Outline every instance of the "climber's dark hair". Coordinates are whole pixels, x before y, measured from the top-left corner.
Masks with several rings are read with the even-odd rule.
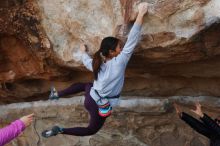
[[[94,79],[97,80],[99,71],[100,71],[100,67],[103,61],[102,57],[108,57],[109,55],[109,51],[111,50],[115,51],[117,46],[119,42],[119,39],[114,37],[107,37],[103,39],[101,43],[100,48],[94,55],[92,63],[93,73],[94,75]]]

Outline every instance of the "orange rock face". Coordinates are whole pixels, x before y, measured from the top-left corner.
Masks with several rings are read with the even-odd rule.
[[[106,0],[100,1],[96,0],[92,1],[87,0],[79,1],[75,0],[71,1],[51,0],[38,0],[40,1],[31,0],[21,1],[11,0],[0,1],[0,69],[1,95],[5,100],[1,103],[7,102],[28,101],[41,99],[45,99],[48,93],[50,85],[54,84],[61,89],[73,82],[84,81],[92,81],[92,74],[86,71],[82,66],[78,49],[80,40],[84,40],[89,47],[89,53],[92,55],[97,49],[102,38],[111,35],[119,37],[125,42],[130,29],[137,13],[137,4],[141,1],[127,0]],[[192,95],[205,95],[220,96],[219,76],[220,74],[219,66],[220,28],[219,30],[220,5],[217,0],[201,0],[197,1],[191,0],[186,1],[178,0],[169,0],[165,1],[159,0],[152,0],[149,9],[149,14],[145,16],[144,23],[142,30],[142,37],[128,66],[123,94],[130,95],[155,96]]]

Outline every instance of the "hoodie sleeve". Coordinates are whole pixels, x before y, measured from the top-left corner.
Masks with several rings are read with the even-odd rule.
[[[17,120],[13,122],[9,125],[1,129],[0,130],[0,146],[2,146],[7,143],[14,139],[15,138],[23,131],[24,131],[25,127],[24,123],[20,120]]]
[[[205,115],[201,118],[200,118],[207,126],[208,127],[212,130],[216,132],[215,134],[218,135],[220,135],[220,126],[211,118],[206,114],[203,114]]]
[[[124,47],[119,55],[116,57],[116,61],[117,61],[124,65],[128,65],[127,64],[130,58],[134,51],[134,49],[136,46],[140,38],[141,32],[141,25],[134,23],[133,27],[132,28],[129,33],[128,38],[126,42]]]
[[[92,66],[92,60],[93,60],[87,53],[83,53],[82,58],[83,65],[84,65],[88,70],[93,71]]]
[[[181,116],[182,115],[180,118],[185,122],[192,128],[199,133],[209,138],[210,138],[211,134],[212,136],[212,131],[201,121],[198,120],[191,116],[186,113],[182,112]]]

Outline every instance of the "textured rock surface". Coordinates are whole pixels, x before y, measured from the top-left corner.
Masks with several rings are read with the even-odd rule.
[[[58,102],[41,102],[14,104],[0,107],[2,126],[24,114],[32,111],[38,114],[35,124],[30,128],[17,140],[10,144],[14,146],[37,145],[49,146],[54,145],[106,145],[175,146],[185,145],[194,146],[207,146],[207,140],[193,131],[175,116],[169,105],[172,100],[178,100],[185,107],[191,107],[194,96],[207,96],[200,98],[205,108],[204,110],[214,116],[219,112],[219,99],[210,97],[209,96],[220,97],[220,61],[219,57],[220,39],[220,4],[219,0],[141,0],[152,3],[149,12],[145,18],[142,33],[142,37],[128,65],[124,89],[122,95],[135,97],[126,97],[102,130],[96,135],[84,138],[63,136],[46,140],[38,136],[41,130],[54,124],[69,126],[78,125],[86,125],[88,118],[87,113],[82,110],[81,99],[65,99]],[[116,36],[125,41],[130,28],[136,15],[138,0],[36,0],[2,0],[0,4],[0,104],[46,99],[51,84],[55,85],[58,89],[62,89],[74,82],[85,82],[92,81],[92,74],[84,69],[80,61],[80,54],[78,48],[80,41],[84,40],[87,44],[91,55],[99,48],[99,43],[103,37],[111,35]],[[157,98],[149,101],[148,97]]]
[[[92,54],[96,51],[102,38],[106,36],[113,35],[117,36],[125,41],[130,28],[135,17],[139,0],[106,0],[100,1],[96,0],[92,1],[86,0],[79,1],[75,0],[71,1],[57,0],[25,0],[21,1],[17,0],[6,0],[0,2],[0,67],[1,97],[5,97],[0,102],[2,103],[37,100],[46,98],[51,81],[60,89],[68,85],[72,82],[85,81],[92,81],[92,75],[81,68],[80,55],[78,48],[80,40],[84,40],[89,46],[89,53]],[[216,0],[188,0],[184,1],[178,0],[145,0],[151,3],[149,14],[145,18],[143,29],[142,38],[128,66],[126,84],[123,94],[130,95],[161,96],[188,95],[201,95],[220,96],[219,81],[219,37],[220,31],[219,27],[220,3]],[[133,87],[133,81],[137,81]]]
[[[219,54],[216,44],[218,43],[217,37],[218,33],[214,25],[219,20],[219,9],[220,5],[217,0],[204,0],[196,1],[190,0],[186,1],[174,0],[170,0],[162,1],[158,0],[156,1],[151,1],[152,5],[148,16],[146,16],[145,23],[143,29],[143,37],[140,46],[137,50],[137,54],[141,54],[140,58],[146,59],[145,64],[149,59],[153,63],[173,63],[190,62],[207,58]],[[40,0],[39,3],[43,16],[43,26],[54,46],[54,49],[59,56],[66,62],[74,60],[72,66],[76,66],[74,64],[77,60],[77,52],[79,40],[82,39],[87,43],[92,53],[97,49],[102,38],[109,35],[114,35],[114,32],[121,37],[125,37],[127,32],[127,25],[121,25],[123,24],[131,22],[136,11],[136,5],[138,1],[121,1],[121,3],[117,0],[91,1],[87,0],[81,1],[72,1],[54,0]],[[127,20],[123,22],[122,16]],[[126,11],[123,13],[123,7]]]
[[[121,8],[120,1],[116,0],[111,1],[107,0],[100,1],[98,0],[91,1],[87,0],[78,1],[78,0],[69,1],[61,0],[39,0],[38,3],[41,9],[43,19],[42,23],[44,28],[53,44],[55,52],[57,53],[59,57],[72,66],[79,66],[79,64],[75,64],[79,61],[78,47],[81,39],[88,43],[88,46],[94,50],[93,52],[97,49],[102,38],[108,35],[112,35],[114,31],[116,26],[123,23],[121,13]]]
[[[15,120],[20,115],[32,112],[36,113],[36,120],[33,125],[26,130],[20,137],[6,146],[22,146],[26,145],[41,146],[61,145],[70,146],[74,145],[89,146],[104,146],[113,145],[122,146],[126,145],[131,146],[183,146],[187,145],[192,146],[208,146],[208,140],[204,137],[195,132],[181,120],[177,116],[170,105],[173,100],[175,100],[182,105],[183,110],[189,113],[189,108],[195,100],[199,100],[204,107],[205,105],[204,112],[205,112],[214,117],[219,113],[219,103],[219,99],[211,97],[200,97],[192,100],[192,97],[171,97],[164,99],[157,99],[147,98],[137,99],[134,97],[127,97],[121,100],[119,106],[114,111],[113,115],[109,118],[107,120],[104,127],[96,135],[85,137],[66,136],[61,135],[47,139],[42,138],[40,134],[43,129],[50,127],[53,125],[59,125],[67,127],[78,126],[86,126],[88,121],[88,116],[85,110],[82,106],[83,99],[81,96],[68,99],[61,99],[55,102],[43,101],[28,103],[11,104],[0,107],[0,113],[1,121],[5,121],[0,123],[2,126],[11,121]]]

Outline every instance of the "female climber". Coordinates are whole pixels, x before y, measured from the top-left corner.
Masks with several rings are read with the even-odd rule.
[[[80,49],[83,53],[82,59],[84,64],[87,69],[93,72],[95,81],[92,83],[79,83],[71,85],[70,87],[62,91],[56,92],[56,90],[52,88],[50,99],[57,99],[60,97],[71,94],[80,92],[85,91],[85,97],[84,106],[89,111],[90,119],[88,127],[60,128],[62,127],[55,126],[50,130],[46,130],[42,132],[42,136],[47,138],[59,134],[65,134],[79,136],[85,136],[92,135],[98,132],[103,125],[107,117],[111,114],[112,106],[116,105],[119,99],[120,93],[122,89],[124,82],[124,76],[126,67],[135,47],[139,41],[139,37],[141,33],[141,27],[143,20],[144,15],[147,13],[148,7],[148,3],[143,2],[139,4],[138,9],[138,14],[135,21],[134,25],[129,33],[128,38],[122,50],[119,39],[112,37],[107,37],[103,39],[101,43],[100,48],[94,55],[93,59],[87,54],[85,45],[81,45]]]

